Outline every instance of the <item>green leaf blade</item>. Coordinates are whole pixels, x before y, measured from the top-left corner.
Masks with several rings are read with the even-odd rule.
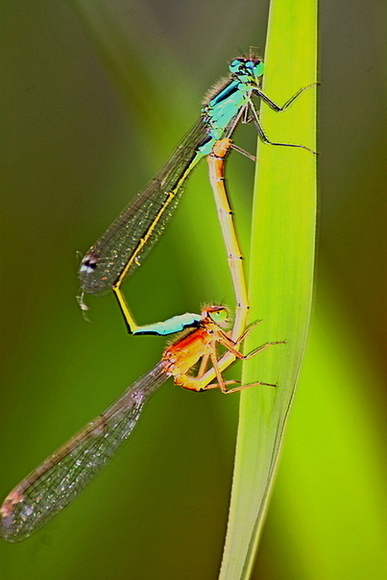
[[[276,388],[262,386],[242,391],[235,469],[228,530],[220,579],[248,578],[252,567],[274,474],[284,428],[305,348],[309,322],[312,295],[316,209],[316,155],[303,149],[270,146],[260,143],[258,149],[255,201],[253,210],[249,291],[251,306],[251,320],[262,319],[262,323],[252,331],[246,342],[246,353],[267,341],[286,340],[286,344],[273,346],[244,364],[243,384],[259,381],[277,384]],[[301,87],[316,81],[317,3],[313,0],[288,3],[283,0],[273,0],[271,9],[267,44],[265,56],[266,70],[263,91],[280,106]],[[315,150],[316,118],[316,88],[305,91],[284,113],[276,113],[262,105],[260,118],[270,140],[275,142],[301,144]]]

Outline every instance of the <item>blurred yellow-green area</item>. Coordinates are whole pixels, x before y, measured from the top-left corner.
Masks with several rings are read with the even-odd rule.
[[[50,2],[1,2],[0,43],[1,82],[2,288],[1,301],[2,335],[0,450],[0,494],[2,498],[30,470],[117,397],[125,387],[158,362],[165,341],[157,337],[128,337],[113,297],[87,298],[89,323],[85,321],[75,299],[79,291],[76,274],[80,257],[129,200],[153,175],[198,116],[202,97],[215,81],[226,74],[228,60],[253,46],[264,47],[268,7],[266,2],[215,0],[188,2],[137,0]],[[320,19],[320,183],[316,291],[310,339],[286,437],[277,480],[253,576],[257,580],[357,580],[386,578],[386,318],[386,91],[385,4],[374,0],[321,1]],[[36,535],[18,545],[0,544],[0,578],[6,580],[215,579],[218,573],[227,519],[239,396],[224,397],[216,391],[199,396],[167,384],[154,396],[124,450],[72,506]],[[139,271],[125,284],[125,293],[138,322],[145,324],[187,311],[196,312],[204,301],[232,303],[232,290],[204,162],[191,178],[182,201],[165,235]],[[226,169],[242,249],[248,253],[253,163],[234,152]],[[254,152],[255,128],[240,127],[236,139],[242,147]]]

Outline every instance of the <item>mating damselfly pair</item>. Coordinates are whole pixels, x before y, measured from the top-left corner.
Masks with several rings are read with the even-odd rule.
[[[79,274],[82,290],[85,294],[102,294],[113,289],[129,331],[134,334],[170,334],[185,329],[188,333],[165,349],[161,360],[153,369],[130,386],[117,401],[26,477],[6,498],[1,509],[1,536],[13,543],[29,536],[75,499],[84,488],[114,455],[124,440],[128,437],[137,421],[146,400],[170,376],[178,386],[191,390],[198,391],[219,387],[224,393],[234,392],[251,385],[242,385],[228,389],[228,382],[223,380],[221,372],[236,359],[250,357],[273,343],[267,343],[245,356],[240,354],[239,346],[250,329],[246,330],[248,301],[240,250],[234,229],[224,184],[224,159],[232,144],[230,139],[237,125],[243,121],[252,121],[256,127],[260,138],[268,144],[310,149],[302,145],[270,142],[262,127],[252,99],[257,96],[276,112],[284,111],[308,87],[302,88],[281,107],[274,103],[260,88],[264,65],[262,59],[237,57],[230,64],[230,77],[208,97],[197,122],[177,147],[159,173],[137,196],[90,249],[82,261]],[[225,332],[224,327],[227,320],[227,310],[222,306],[206,307],[200,315],[189,313],[174,317],[164,322],[141,326],[136,325],[121,290],[122,283],[126,276],[138,266],[160,234],[177,203],[187,177],[203,157],[209,157],[211,181],[217,204],[234,286],[237,313],[231,333]],[[216,350],[217,343],[225,347],[226,353],[219,359]],[[192,376],[192,367],[201,360],[198,375]]]

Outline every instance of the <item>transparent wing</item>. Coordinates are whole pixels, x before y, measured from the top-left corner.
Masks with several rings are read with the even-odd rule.
[[[132,384],[104,413],[86,425],[80,432],[48,458],[36,469],[32,472],[7,496],[0,510],[0,535],[9,542],[17,542],[27,537],[49,521],[65,507],[71,503],[113,457],[130,434],[138,420],[144,404],[158,387],[168,378],[161,362],[155,368]]]
[[[131,273],[140,264],[159,237],[173,213],[181,197],[182,188],[186,179],[191,171],[203,156],[196,151],[208,134],[207,122],[201,117],[196,124],[187,134],[173,152],[156,177],[144,187],[89,250],[83,259],[79,271],[79,278],[83,292],[91,294],[102,294],[108,292],[118,279],[127,267],[127,274]]]

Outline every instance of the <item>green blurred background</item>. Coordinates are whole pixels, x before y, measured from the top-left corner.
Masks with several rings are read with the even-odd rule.
[[[76,302],[78,251],[83,253],[131,198],[153,175],[197,116],[203,94],[227,69],[227,61],[252,45],[264,50],[267,2],[217,0],[189,2],[131,0],[62,2],[1,0],[0,44],[2,121],[0,166],[2,189],[2,347],[0,447],[0,495],[4,497],[23,476],[90,419],[102,411],[127,385],[158,362],[164,341],[160,338],[127,336],[113,297],[88,298],[90,324],[85,322]],[[277,481],[253,577],[264,580],[355,579],[386,578],[386,340],[386,91],[386,5],[376,0],[326,1],[321,2],[320,135],[320,202],[315,303],[311,337],[286,439]],[[151,400],[140,423],[122,453],[73,506],[35,536],[19,545],[0,544],[0,579],[216,579],[226,524],[239,396],[222,397],[217,391],[200,396],[167,385]],[[188,310],[197,312],[204,300],[234,304],[204,163],[194,174],[168,231],[144,265],[124,287],[138,323],[152,322]],[[248,255],[253,163],[233,153],[228,168],[228,179],[242,245]],[[253,152],[256,134],[251,126],[238,129],[237,143]],[[271,137],[291,141],[290,135]]]

